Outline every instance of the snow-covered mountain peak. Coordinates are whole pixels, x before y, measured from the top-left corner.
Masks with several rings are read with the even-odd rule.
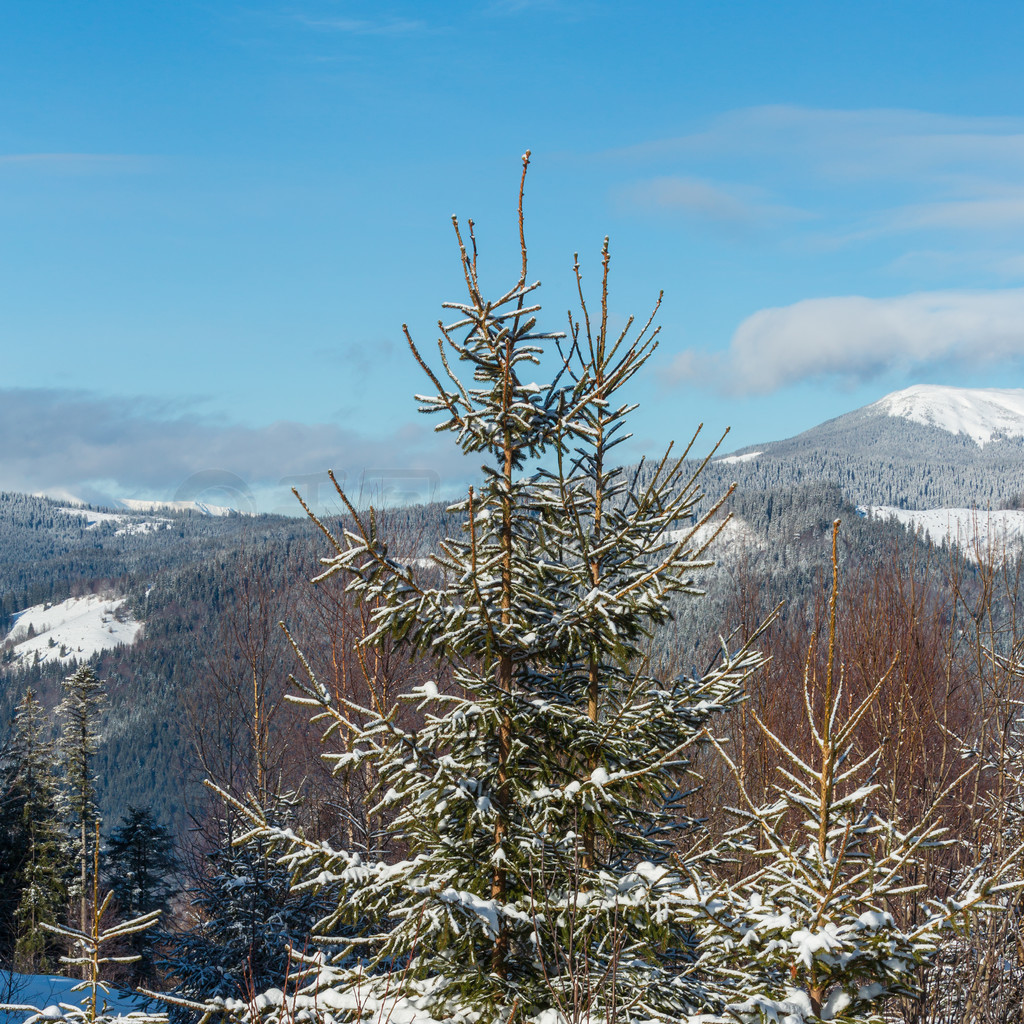
[[[868,407],[869,411],[939,428],[953,434],[967,434],[979,445],[983,446],[997,436],[1024,437],[1024,389],[972,389],[934,385],[916,385],[886,396]]]
[[[164,510],[179,511],[193,511],[208,516],[221,517],[230,515],[239,511],[231,507],[210,504],[195,500],[152,500],[130,499],[119,499],[120,505],[135,512],[147,512]]]

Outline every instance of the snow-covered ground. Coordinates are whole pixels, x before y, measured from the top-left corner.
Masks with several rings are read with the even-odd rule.
[[[1010,510],[984,510],[960,508],[945,508],[929,510],[910,510],[884,506],[860,506],[857,511],[870,517],[895,519],[903,525],[915,529],[921,528],[935,546],[945,542],[956,544],[971,559],[977,561],[980,552],[1001,552],[1019,549],[1024,543],[1024,511]]]
[[[1024,437],[1024,389],[971,389],[933,385],[917,385],[888,395],[866,409],[939,428],[953,434],[967,434],[981,447],[996,436]]]
[[[157,511],[161,510],[184,511],[195,511],[205,515],[219,517],[230,515],[238,511],[230,507],[214,505],[192,500],[166,501],[134,499],[120,499],[121,504],[134,511]]]
[[[759,537],[746,521],[735,516],[726,522],[724,526],[701,557],[717,561],[727,561],[731,556],[745,548],[760,548],[764,546],[763,538]],[[703,545],[721,525],[721,520],[699,527],[693,536],[692,543],[696,549]],[[688,528],[666,532],[665,540],[670,543],[681,541],[689,534]]]
[[[128,516],[115,513],[108,513],[85,508],[67,507],[62,507],[55,510],[62,513],[79,517],[87,521],[86,530],[95,529],[104,522],[123,524],[115,531],[116,535],[144,534],[164,528],[171,524],[173,520],[163,517],[152,517],[141,519],[135,516]]]
[[[719,464],[733,464],[751,461],[763,454],[763,451],[756,451],[737,455],[727,456],[713,461]]]
[[[124,608],[125,598],[110,596],[89,595],[69,599],[49,606],[37,605],[15,614],[13,627],[3,640],[13,644],[14,664],[47,663],[69,663],[84,661],[101,651],[134,642],[140,635],[142,624],[132,619]]]
[[[85,1005],[91,995],[90,991],[73,992],[72,988],[79,982],[57,975],[25,975],[0,971],[0,1002],[36,1007],[43,1011],[50,1009],[49,1017],[59,1016],[58,1004]],[[148,1001],[137,995],[113,991],[106,995],[98,994],[98,1002],[105,999],[109,1012],[123,1014],[145,1010]],[[19,1024],[34,1015],[31,1011],[24,1010],[16,1011],[0,1011],[0,1024]]]

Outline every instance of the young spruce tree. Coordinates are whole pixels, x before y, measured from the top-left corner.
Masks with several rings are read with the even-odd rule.
[[[905,823],[889,820],[878,811],[876,797],[882,786],[872,778],[881,752],[875,749],[858,759],[853,752],[858,727],[888,682],[887,671],[857,704],[845,699],[838,652],[837,601],[839,578],[838,519],[833,526],[827,661],[823,681],[814,677],[812,644],[803,681],[805,722],[793,724],[810,732],[812,756],[800,756],[790,743],[755,719],[779,757],[779,779],[772,802],[762,805],[749,796],[739,770],[722,751],[734,773],[742,804],[733,811],[741,822],[720,847],[723,854],[739,852],[754,861],[754,869],[737,884],[723,879],[714,884],[694,874],[692,890],[700,918],[695,921],[704,960],[731,983],[721,1019],[749,1024],[818,1024],[828,1021],[850,1024],[885,1024],[898,1018],[890,1013],[894,998],[917,996],[920,969],[932,964],[941,945],[953,939],[952,929],[966,929],[976,912],[997,909],[1001,900],[1022,887],[1010,877],[1022,847],[971,869],[944,899],[933,898],[920,878],[926,852],[945,841],[935,811],[948,792],[940,794],[921,820]],[[898,920],[909,898],[916,906],[915,921]]]
[[[64,858],[66,839],[57,808],[59,784],[55,771],[54,745],[50,738],[47,715],[32,689],[28,689],[16,710],[11,758],[4,773],[6,835],[0,838],[16,856],[13,875],[7,883],[14,904],[14,963],[19,971],[30,974],[56,970],[59,958],[59,942],[40,927],[44,921],[56,921],[64,909],[67,897],[67,865]]]
[[[748,645],[722,651],[721,661],[700,678],[657,679],[649,674],[643,647],[654,626],[669,619],[674,597],[696,593],[692,579],[709,532],[693,513],[701,492],[681,460],[666,455],[649,474],[625,473],[610,462],[630,408],[617,393],[655,348],[651,320],[632,338],[632,320],[621,334],[609,335],[606,246],[600,315],[592,320],[585,304],[568,337],[539,329],[535,285],[528,283],[520,183],[519,198],[520,277],[505,293],[490,301],[481,287],[472,221],[467,245],[455,224],[468,298],[451,304],[455,322],[441,328],[435,371],[405,329],[409,347],[433,389],[417,398],[466,453],[483,458],[484,483],[453,508],[464,516],[462,536],[443,541],[432,571],[420,572],[391,556],[372,513],[362,518],[344,497],[352,522],[340,538],[320,524],[334,549],[318,582],[338,576],[374,611],[368,645],[390,637],[411,655],[447,663],[455,686],[418,685],[400,697],[423,716],[418,729],[401,727],[394,708],[365,708],[336,698],[309,673],[300,698],[348,735],[347,751],[334,759],[339,774],[368,759],[380,780],[377,806],[393,813],[394,858],[377,861],[278,831],[287,862],[307,886],[338,884],[342,896],[325,929],[342,922],[363,930],[332,959],[307,958],[303,993],[234,1010],[243,1016],[328,1012],[336,1018],[384,1017],[403,999],[421,1017],[492,1022],[559,1015],[566,1020],[677,1018],[709,1005],[705,982],[693,973],[692,933],[675,911],[679,879],[668,867],[674,830],[687,824],[678,799],[688,785],[688,751],[702,739],[706,723],[738,701],[743,680],[760,662]],[[542,360],[557,369],[550,383],[530,380]],[[275,835],[253,811],[254,831]]]
[[[242,1001],[264,989],[283,986],[287,982],[289,948],[309,949],[313,924],[330,912],[330,890],[319,887],[317,892],[292,889],[289,872],[270,854],[268,840],[254,835],[240,842],[246,829],[234,816],[222,822],[223,835],[215,850],[208,855],[206,869],[189,890],[190,906],[183,914],[187,926],[166,937],[166,956],[157,964],[173,982],[171,995],[190,1004],[211,997]],[[276,820],[287,819],[288,803],[279,799],[270,807],[263,803],[265,814],[277,812]],[[192,1019],[172,1009],[172,1019]]]
[[[64,777],[63,801],[69,825],[76,835],[75,854],[79,876],[75,894],[79,902],[79,928],[83,933],[88,929],[90,892],[89,873],[94,860],[93,839],[99,816],[96,794],[95,758],[99,745],[98,722],[106,700],[103,685],[90,667],[85,665],[63,680],[64,699],[56,710],[62,721],[59,745]]]

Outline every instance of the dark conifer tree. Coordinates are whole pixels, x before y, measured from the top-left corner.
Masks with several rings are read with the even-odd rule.
[[[236,819],[222,822],[220,842],[207,858],[207,873],[196,880],[190,893],[192,926],[170,938],[168,955],[160,965],[176,983],[173,994],[188,999],[216,998],[243,999],[266,988],[283,986],[286,978],[290,948],[310,949],[314,923],[331,911],[336,890],[329,888],[328,892],[292,891],[290,871],[279,863],[266,840],[255,838],[243,842],[245,827]]]
[[[122,914],[127,917],[141,917],[155,911],[166,912],[172,896],[176,890],[175,878],[180,866],[170,831],[157,821],[150,810],[131,807],[108,839],[106,857],[107,883]],[[155,975],[154,948],[160,937],[159,933],[148,930],[134,933],[128,942],[132,955],[140,957],[129,966],[131,986],[151,985]]]
[[[4,780],[3,828],[5,845],[4,867],[10,889],[5,888],[6,902],[14,906],[10,923],[15,965],[23,972],[34,973],[56,969],[59,953],[59,940],[42,929],[42,923],[57,921],[67,900],[67,864],[64,858],[65,836],[58,814],[58,783],[54,768],[54,744],[48,738],[48,725],[43,708],[30,688],[20,703],[15,717],[12,749]]]
[[[13,785],[15,764],[12,751],[6,750],[0,761],[0,964],[8,966],[12,965],[16,935],[15,914],[19,898],[19,876],[26,846],[23,827],[21,795]]]

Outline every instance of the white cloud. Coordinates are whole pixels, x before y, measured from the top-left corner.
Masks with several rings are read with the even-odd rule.
[[[182,488],[214,487],[258,495],[260,512],[281,504],[297,509],[288,489],[294,483],[307,493],[326,481],[326,470],[333,469],[355,489],[376,487],[381,478],[389,489],[423,490],[425,480],[446,490],[474,474],[475,468],[433,431],[429,420],[393,425],[390,433],[372,438],[331,423],[308,424],[282,420],[259,428],[221,422],[137,400],[53,389],[0,389],[0,489],[73,495],[87,499],[122,497],[169,499],[196,497]],[[329,486],[320,495],[328,498]]]
[[[727,186],[696,178],[680,176],[663,176],[635,183],[621,190],[618,197],[626,204],[637,208],[662,212],[674,212],[716,222],[738,226],[752,226],[763,223],[805,216],[801,211],[769,202],[763,191],[749,186]]]
[[[666,171],[623,190],[652,205],[701,212],[710,219],[734,220],[796,213],[796,209],[813,210],[832,246],[915,232],[985,232],[998,234],[1024,227],[1024,118],[951,116],[910,110],[832,110],[785,106],[765,106],[732,111],[716,117],[701,131],[612,151],[605,156]],[[708,184],[727,177],[734,183],[727,186]],[[737,180],[736,167],[741,166],[742,182]]]
[[[710,374],[722,391],[744,394],[766,394],[807,379],[836,378],[862,381],[891,370],[922,370],[941,364],[959,364],[969,368],[1024,357],[1024,288],[982,292],[952,291],[925,292],[884,299],[850,296],[810,299],[784,307],[761,310],[744,320],[734,333],[728,351],[722,357],[687,351],[679,354],[672,370],[676,380]]]
[[[840,110],[778,105],[746,108],[721,114],[702,131],[623,148],[607,155],[642,161],[679,157],[694,160],[724,156],[758,156],[801,166],[834,178],[884,178],[930,171],[963,174],[978,166],[1024,167],[1024,118],[951,116],[912,110],[890,109]]]

